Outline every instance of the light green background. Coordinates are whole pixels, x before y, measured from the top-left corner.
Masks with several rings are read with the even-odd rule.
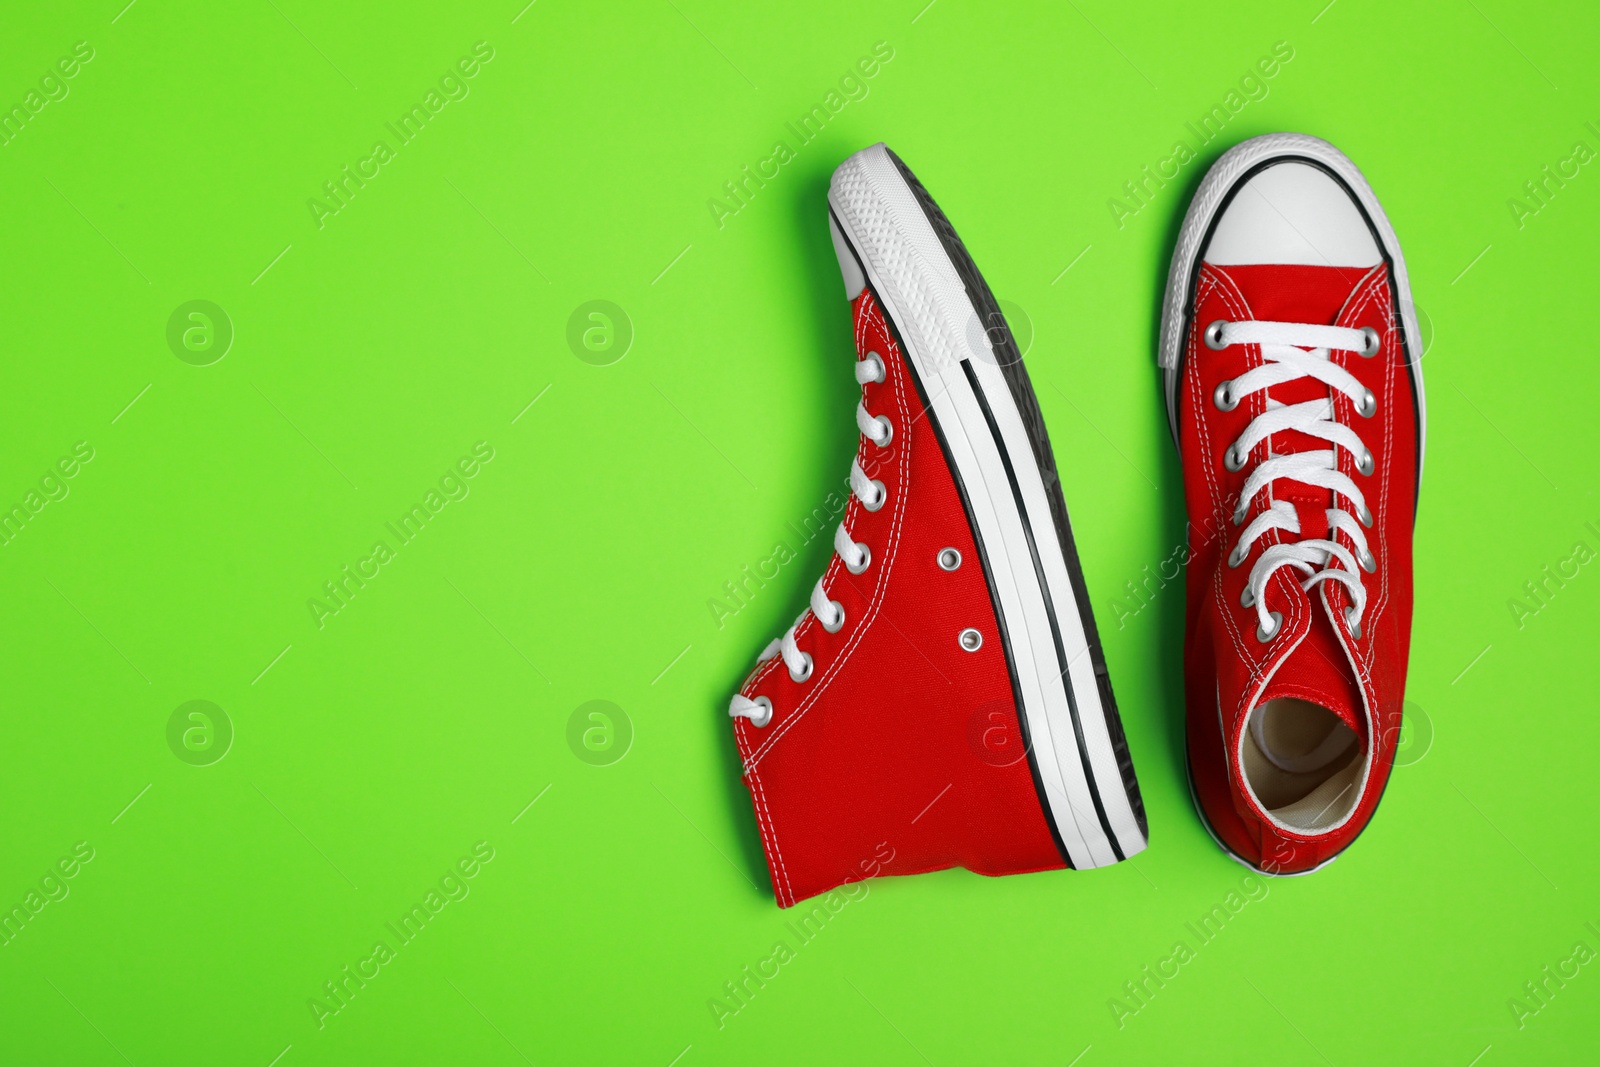
[[[1599,17],[1585,4],[1305,2],[1214,6],[1086,1],[1019,11],[962,0],[777,5],[688,0],[602,5],[546,0],[335,8],[302,0],[96,0],[8,10],[0,43],[0,104],[20,103],[80,40],[94,55],[0,150],[0,507],[20,506],[79,441],[94,454],[0,551],[0,909],[63,885],[0,951],[0,1058],[9,1063],[170,1064],[876,1062],[1494,1064],[1591,1061],[1600,1038],[1600,965],[1584,966],[1540,1006],[1523,988],[1600,938],[1595,812],[1597,573],[1599,539],[1594,320],[1600,173],[1589,163],[1520,220],[1508,202],[1583,144],[1600,150]],[[1116,869],[989,880],[960,872],[878,882],[802,944],[772,902],[725,715],[727,697],[764,644],[790,623],[829,550],[820,539],[721,626],[708,603],[842,482],[855,446],[849,324],[823,220],[826,181],[841,158],[884,138],[939,197],[999,295],[1032,322],[1030,356],[1150,816],[1151,849]],[[1228,144],[1279,129],[1327,136],[1363,166],[1397,226],[1434,340],[1426,358],[1430,434],[1419,524],[1409,699],[1415,731],[1372,830],[1326,873],[1271,883],[1204,946],[1186,926],[1249,885],[1196,822],[1182,781],[1179,585],[1129,613],[1125,585],[1174,555],[1184,522],[1153,360],[1158,301],[1178,220],[1204,168]],[[1180,174],[1119,228],[1109,204],[1283,41],[1294,54]],[[309,1005],[476,846],[494,858],[323,1027]],[[221,306],[236,334],[224,359],[194,367],[167,346],[168,316],[196,298]],[[624,308],[635,337],[621,361],[595,367],[568,348],[568,316],[596,298]],[[221,706],[236,734],[221,761],[195,767],[168,747],[168,720],[191,699]],[[622,759],[597,767],[568,747],[568,718],[592,699],[618,704],[633,728]],[[387,129],[480,41],[493,55],[408,145]],[[386,530],[481,441],[494,455],[407,545]],[[880,42],[893,54],[806,145],[786,130]],[[320,628],[306,603],[383,539],[394,557]],[[783,139],[795,156],[720,227],[707,202]],[[719,1028],[709,1002],[783,940],[796,957]],[[383,140],[394,156],[320,228],[307,202]],[[1112,1000],[1184,940],[1196,957],[1120,1025]],[[887,678],[872,713],[916,725]],[[80,841],[94,856],[61,885],[46,878]]]

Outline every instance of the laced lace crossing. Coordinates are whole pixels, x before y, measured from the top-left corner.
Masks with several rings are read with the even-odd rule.
[[[767,646],[758,658],[761,663],[780,655],[794,683],[803,683],[811,677],[814,669],[813,658],[797,646],[796,631],[805,618],[804,610],[793,626]],[[842,605],[830,598],[824,586],[825,575],[813,586],[808,609],[828,633],[837,633],[844,626],[845,614]],[[852,493],[868,511],[877,512],[887,502],[887,489],[881,481],[869,478],[861,466],[858,456],[852,463],[849,480]],[[842,521],[836,530],[833,541],[836,553],[851,574],[862,574],[871,563],[870,546],[854,540]],[[745,717],[755,726],[764,728],[772,719],[772,705],[768,698],[759,695],[753,699],[735,693],[729,707],[730,717]],[[893,438],[893,425],[886,416],[872,416],[862,403],[857,403],[856,421],[861,434],[878,447],[886,447]],[[886,380],[886,369],[882,357],[875,352],[870,352],[856,363],[855,377],[858,384],[881,383]]]
[[[1352,602],[1345,616],[1353,634],[1359,638],[1368,595],[1360,575],[1377,569],[1364,532],[1374,521],[1357,482],[1337,467],[1341,448],[1355,457],[1357,471],[1365,477],[1375,470],[1375,459],[1354,429],[1334,419],[1333,395],[1326,398],[1286,405],[1267,396],[1264,408],[1225,452],[1224,465],[1231,471],[1243,470],[1254,448],[1276,434],[1293,431],[1328,442],[1329,449],[1267,455],[1247,475],[1233,519],[1235,526],[1243,524],[1256,497],[1265,491],[1270,504],[1243,529],[1227,561],[1230,568],[1242,565],[1258,540],[1275,530],[1298,536],[1301,526],[1293,503],[1273,498],[1273,484],[1282,479],[1332,491],[1336,506],[1325,511],[1330,530],[1343,532],[1355,547],[1353,552],[1330,536],[1269,545],[1252,566],[1242,598],[1243,606],[1257,609],[1259,640],[1270,641],[1282,625],[1282,613],[1268,610],[1263,598],[1269,578],[1282,567],[1292,567],[1304,576],[1300,586],[1308,592],[1325,580],[1343,584]],[[1380,339],[1372,329],[1261,321],[1215,322],[1208,326],[1203,337],[1209,349],[1220,350],[1236,344],[1259,344],[1263,363],[1216,387],[1214,403],[1221,410],[1231,410],[1251,394],[1308,377],[1351,399],[1359,416],[1372,417],[1377,401],[1355,376],[1329,358],[1332,351],[1350,351],[1367,357],[1377,353]]]

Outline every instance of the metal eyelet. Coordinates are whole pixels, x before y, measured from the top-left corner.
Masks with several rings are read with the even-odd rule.
[[[1371,389],[1363,390],[1363,395],[1356,407],[1356,411],[1359,416],[1370,419],[1376,412],[1377,406],[1376,398]]]
[[[1271,629],[1265,629],[1258,624],[1256,635],[1258,641],[1265,643],[1270,641],[1281,631],[1283,618],[1281,613],[1276,611],[1270,611],[1269,616],[1273,622]]]
[[[968,652],[975,652],[982,646],[983,640],[982,634],[977,630],[970,627],[962,630],[958,636],[958,640],[961,648]]]
[[[880,448],[885,448],[892,442],[894,435],[894,431],[892,423],[887,416],[878,416],[876,420],[878,424],[882,427],[883,433],[881,439],[874,439],[874,444]]]
[[[1365,572],[1370,574],[1375,572],[1377,568],[1375,557],[1369,550],[1363,550],[1362,554],[1357,557],[1358,563]]]
[[[886,366],[882,357],[876,351],[869,351],[862,362],[869,362],[875,365],[877,369],[875,375],[867,381],[875,384],[884,382],[886,378]]]
[[[1216,320],[1209,324],[1203,332],[1203,341],[1210,350],[1219,351],[1227,347],[1223,342],[1223,330],[1227,323],[1223,320]]]
[[[1350,631],[1352,637],[1359,640],[1362,636],[1363,632],[1359,619],[1354,617],[1354,608],[1348,608],[1345,613],[1345,620]]]
[[[1231,391],[1232,380],[1225,380],[1216,387],[1213,396],[1215,405],[1217,409],[1224,412],[1233,410],[1238,406],[1239,400],[1233,397]]]
[[[753,702],[761,706],[766,710],[759,718],[753,717],[747,718],[752,726],[759,728],[765,727],[770,724],[773,716],[773,706],[771,700],[764,696],[757,696]]]
[[[1358,519],[1365,528],[1371,528],[1373,524],[1373,517],[1370,511],[1365,504],[1362,504],[1360,510],[1357,515]]]
[[[963,561],[960,551],[952,547],[947,547],[939,551],[936,558],[939,567],[946,572],[952,572],[958,569]]]
[[[1223,461],[1225,469],[1231,472],[1238,472],[1244,465],[1248,458],[1247,454],[1239,452],[1236,446],[1231,446],[1226,450]]]
[[[863,506],[870,512],[875,512],[881,509],[887,501],[887,492],[886,488],[881,480],[873,479],[870,483],[877,488],[877,494],[874,502],[862,501]]]
[[[1227,559],[1227,565],[1231,568],[1238,568],[1247,557],[1242,544],[1236,546],[1230,553]]]
[[[1371,475],[1375,468],[1375,460],[1370,449],[1364,449],[1362,456],[1357,459],[1356,467],[1359,473],[1364,476]]]
[[[852,575],[859,575],[865,572],[871,563],[872,557],[870,547],[864,543],[856,542],[856,546],[862,553],[862,559],[859,567],[850,565],[849,561],[845,561],[845,567]]]
[[[1360,331],[1363,337],[1363,347],[1357,352],[1364,358],[1371,357],[1377,354],[1381,347],[1381,338],[1378,332],[1370,327],[1362,327]]]
[[[845,621],[845,613],[841,604],[836,601],[829,601],[835,611],[835,622],[831,626],[827,621],[819,619],[820,623],[825,631],[831,634],[837,633],[843,628]]]
[[[1248,514],[1248,507],[1242,500],[1232,515],[1232,523],[1236,526],[1242,525]]]
[[[1254,607],[1256,600],[1247,584],[1240,595],[1240,606],[1247,609]]]
[[[802,671],[798,674],[791,670],[790,673],[791,680],[796,683],[804,683],[812,676],[814,669],[814,661],[810,654],[806,653],[802,653],[804,664]]]

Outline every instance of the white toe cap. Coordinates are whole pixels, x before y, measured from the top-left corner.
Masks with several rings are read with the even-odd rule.
[[[1258,172],[1238,190],[1218,221],[1203,258],[1214,265],[1289,264],[1368,268],[1380,262],[1382,257],[1368,225],[1351,195],[1322,168],[1288,159]]]

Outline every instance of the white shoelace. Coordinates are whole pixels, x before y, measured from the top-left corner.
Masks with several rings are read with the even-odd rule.
[[[1266,642],[1276,635],[1282,623],[1282,613],[1268,610],[1263,598],[1268,581],[1282,567],[1293,567],[1306,577],[1300,584],[1308,593],[1321,582],[1332,580],[1345,586],[1352,603],[1345,616],[1353,634],[1359,638],[1367,594],[1359,572],[1375,572],[1377,563],[1367,545],[1365,530],[1374,521],[1355,480],[1337,468],[1338,449],[1352,453],[1363,476],[1372,474],[1376,462],[1354,429],[1333,419],[1333,397],[1287,405],[1268,397],[1264,409],[1229,448],[1224,461],[1229,470],[1241,470],[1255,447],[1275,434],[1294,431],[1327,441],[1330,449],[1277,455],[1270,452],[1248,475],[1233,517],[1235,525],[1242,524],[1255,497],[1265,489],[1272,504],[1245,527],[1227,561],[1230,568],[1242,565],[1257,540],[1274,530],[1299,535],[1300,525],[1294,504],[1272,498],[1273,483],[1281,479],[1329,490],[1350,508],[1335,506],[1325,511],[1330,530],[1343,531],[1355,546],[1354,553],[1333,539],[1309,539],[1271,545],[1263,551],[1251,570],[1241,603],[1258,611],[1257,639]],[[1235,344],[1259,344],[1264,363],[1217,387],[1213,400],[1220,410],[1231,410],[1250,394],[1304,378],[1314,379],[1352,400],[1359,416],[1372,417],[1377,400],[1354,375],[1329,359],[1332,349],[1370,356],[1380,347],[1375,330],[1266,321],[1212,322],[1205,332],[1206,345],[1216,351]]]
[[[780,655],[794,683],[803,683],[811,677],[814,667],[812,657],[798,648],[795,632],[805,617],[804,610],[792,627],[766,647],[758,658],[759,663]],[[868,511],[878,511],[887,500],[887,490],[881,481],[870,479],[860,465],[859,456],[852,461],[849,481],[852,493]],[[811,593],[808,609],[829,633],[837,633],[844,626],[845,614],[842,605],[828,597],[823,578],[819,578]],[[863,573],[872,560],[868,545],[856,542],[842,521],[834,535],[834,548],[847,570],[854,575]],[[752,699],[736,693],[730,703],[729,716],[747,718],[755,727],[764,727],[771,721],[772,705],[768,698],[761,696]],[[888,445],[893,437],[893,426],[887,417],[870,415],[862,402],[856,406],[856,422],[863,436],[880,448]],[[886,368],[880,355],[871,351],[856,363],[855,376],[858,384],[881,383],[886,379]]]

